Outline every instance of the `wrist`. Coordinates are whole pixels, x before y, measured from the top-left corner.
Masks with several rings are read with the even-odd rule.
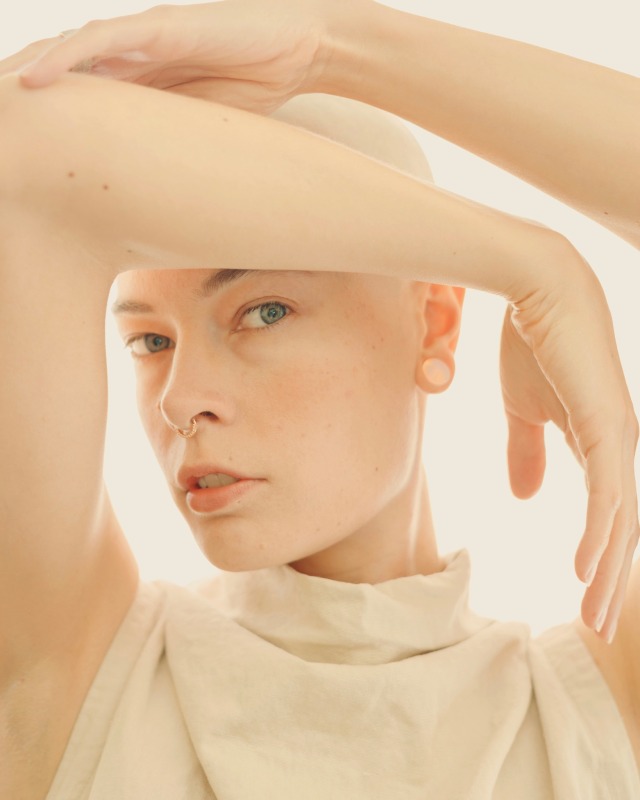
[[[557,231],[537,221],[513,215],[506,212],[496,212],[502,215],[505,222],[501,236],[493,235],[497,253],[496,260],[502,266],[501,274],[505,277],[501,287],[495,291],[507,301],[517,306],[524,299],[540,293],[548,293],[561,284],[567,272],[572,272],[577,261],[581,256],[566,237]]]
[[[325,40],[321,49],[320,69],[313,91],[336,95],[369,102],[367,98],[370,93],[370,88],[376,79],[376,64],[380,59],[385,48],[385,33],[389,27],[389,18],[401,13],[371,0],[358,0],[342,4],[340,12],[328,21]]]
[[[533,348],[540,327],[544,328],[555,315],[569,320],[593,293],[602,294],[602,288],[594,272],[579,252],[567,238],[558,232],[535,223],[528,223],[534,232],[536,239],[528,244],[523,240],[521,252],[526,256],[520,260],[520,269],[516,271],[514,279],[505,295],[516,311],[513,321],[521,337]]]

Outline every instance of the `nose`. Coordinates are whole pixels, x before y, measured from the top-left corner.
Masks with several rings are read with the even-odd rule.
[[[171,369],[156,406],[159,410],[166,424],[175,432],[181,432],[186,438],[195,428],[194,422],[201,427],[203,422],[219,422],[225,424],[232,422],[235,416],[234,405],[229,393],[222,389],[224,384],[222,358],[212,358],[212,354],[204,347],[183,344],[177,345],[173,353]]]

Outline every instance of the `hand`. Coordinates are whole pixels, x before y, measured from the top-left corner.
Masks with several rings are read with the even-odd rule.
[[[519,498],[530,498],[541,486],[545,468],[544,425],[551,420],[564,432],[566,441],[584,470],[589,494],[586,529],[576,555],[576,573],[589,585],[582,604],[582,619],[609,642],[615,632],[638,538],[637,503],[634,474],[634,455],[638,437],[638,427],[619,362],[607,304],[595,276],[586,268],[580,281],[568,286],[570,304],[581,308],[576,315],[560,303],[541,307],[537,298],[531,298],[517,311],[510,305],[505,316],[501,346],[501,381],[509,431],[508,460],[512,491]],[[607,340],[604,348],[595,341],[594,336],[602,336],[598,329],[604,330]],[[555,377],[554,382],[548,379],[544,372]]]
[[[346,5],[370,4],[369,0],[227,0],[223,2],[189,5],[161,5],[137,14],[106,20],[92,21],[66,37],[46,40],[47,46],[38,48],[34,45],[0,64],[0,70],[8,71],[22,68],[35,58],[35,62],[21,73],[24,87],[42,87],[50,84],[65,72],[74,69],[238,107],[267,115],[296,94],[320,90],[331,59],[329,42],[333,25],[343,14]]]

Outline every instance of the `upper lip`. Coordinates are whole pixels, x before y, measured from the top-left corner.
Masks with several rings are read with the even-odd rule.
[[[203,477],[210,474],[223,474],[228,475],[238,480],[248,479],[248,477],[226,467],[208,464],[206,465],[199,465],[185,466],[180,469],[177,476],[177,484],[185,492],[191,491],[198,487],[198,481]]]

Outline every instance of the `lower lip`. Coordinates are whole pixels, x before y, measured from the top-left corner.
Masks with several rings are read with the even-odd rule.
[[[264,481],[253,479],[243,479],[227,486],[192,490],[187,492],[186,499],[188,506],[194,513],[201,514],[211,513],[220,510],[241,499]]]

